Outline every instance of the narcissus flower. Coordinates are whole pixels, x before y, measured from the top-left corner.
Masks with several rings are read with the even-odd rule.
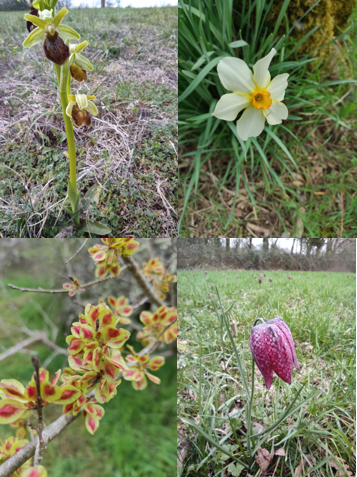
[[[125,380],[131,381],[133,386],[135,390],[144,390],[147,386],[147,378],[156,384],[160,384],[160,379],[148,372],[146,368],[155,371],[164,365],[165,361],[164,357],[159,356],[153,357],[150,359],[149,355],[145,355],[141,356],[137,354],[132,346],[128,345],[127,346],[132,353],[126,356],[126,361],[131,365],[127,371],[124,371],[123,376]]]
[[[77,290],[78,291],[84,291],[85,289],[80,287],[78,281],[78,279],[76,279],[71,283],[65,283],[63,284],[63,288],[69,291],[69,296],[74,296]]]
[[[91,115],[98,115],[98,110],[94,103],[90,100],[96,100],[95,96],[93,96],[82,94],[77,94],[75,95],[68,95],[69,102],[66,109],[66,113],[71,119],[78,128],[84,125],[88,126],[92,125]]]
[[[159,336],[159,340],[167,343],[168,344],[177,339],[177,310],[173,308],[172,309],[162,306],[157,310],[155,314],[147,311],[142,312],[140,316],[140,320],[145,326],[142,331],[138,335],[138,340],[149,338],[149,342],[155,339]],[[167,328],[165,332],[162,331],[171,323],[173,324]]]
[[[112,239],[101,239],[105,245],[98,244],[93,247],[88,249],[88,251],[91,255],[97,266],[95,276],[103,279],[109,271],[113,277],[119,275],[120,271],[120,265],[117,263],[120,256],[130,256],[137,251],[140,244],[131,238],[114,238]]]
[[[253,327],[249,338],[249,342],[252,354],[255,361],[264,378],[267,388],[270,389],[273,378],[273,371],[284,381],[289,384],[291,383],[293,364],[294,363],[297,370],[301,370],[297,358],[294,344],[290,329],[282,318],[278,317]]]
[[[25,14],[25,19],[33,24],[37,26],[37,28],[33,29],[23,43],[24,48],[30,48],[36,44],[44,42],[44,51],[47,58],[57,64],[62,65],[67,61],[70,56],[69,47],[65,44],[63,40],[77,40],[81,37],[75,30],[68,26],[60,24],[63,18],[68,12],[67,8],[62,8],[53,19],[52,14],[52,10],[44,10],[39,13],[39,19],[37,16],[29,14]]]
[[[212,115],[220,119],[231,121],[235,119],[240,111],[245,110],[236,125],[238,135],[244,142],[250,137],[258,137],[264,129],[265,118],[270,125],[279,124],[288,117],[288,109],[282,101],[288,84],[287,80],[290,75],[285,73],[277,76],[272,80],[268,69],[276,50],[272,48],[271,52],[266,56],[253,65],[254,75],[243,60],[231,57],[225,57],[218,64],[217,69],[220,80],[225,88],[233,93],[223,95],[218,102]]]

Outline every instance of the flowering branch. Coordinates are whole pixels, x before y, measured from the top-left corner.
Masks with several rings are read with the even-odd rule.
[[[145,292],[148,296],[156,305],[160,306],[164,306],[164,302],[159,298],[151,286],[147,281],[141,272],[137,264],[132,257],[128,256],[124,257],[124,255],[122,258],[133,277]]]
[[[47,290],[40,287],[37,289],[33,289],[18,287],[9,283],[8,285],[10,288],[19,290],[23,292],[28,292],[49,293],[54,294],[59,293],[68,293],[68,289],[59,289]],[[87,283],[88,284],[81,285],[80,284],[81,288],[87,288],[96,284],[101,283],[113,278],[112,276],[108,276],[108,277],[91,282]],[[126,268],[128,267],[122,267],[121,270],[121,274]]]
[[[28,460],[34,455],[38,444],[38,435],[32,441],[3,463],[0,467],[0,477],[9,477]],[[81,414],[81,411],[77,415],[69,414],[60,416],[59,418],[44,429],[43,434],[43,438],[45,442],[50,442]]]

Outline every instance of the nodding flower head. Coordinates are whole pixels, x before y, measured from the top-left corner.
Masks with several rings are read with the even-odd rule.
[[[273,281],[272,278],[269,278],[269,282],[272,282]]]
[[[262,282],[262,279],[260,277],[259,279],[259,284],[263,283]]]
[[[61,66],[66,63],[70,55],[69,48],[59,36],[58,29],[53,25],[51,24],[46,27],[45,31],[46,37],[44,43],[44,50],[46,58],[56,64]]]
[[[273,371],[285,382],[289,384],[291,383],[293,364],[294,363],[297,370],[301,370],[297,358],[293,339],[289,328],[282,318],[278,317],[253,327],[249,338],[249,342],[252,354],[255,361],[264,378],[267,388],[270,389],[273,378]]]
[[[70,70],[71,75],[77,82],[87,81],[87,71],[93,70],[93,67],[90,62],[86,57],[81,54],[82,50],[89,44],[86,40],[78,45],[70,44],[69,47],[71,55],[69,60],[71,65]]]
[[[27,30],[30,32],[36,28],[36,27],[31,21],[27,21]],[[39,11],[35,8],[32,6],[31,5],[31,9],[30,13],[31,15],[39,17]]]

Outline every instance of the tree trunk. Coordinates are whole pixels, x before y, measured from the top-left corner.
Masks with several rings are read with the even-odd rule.
[[[269,240],[268,238],[264,238],[263,241],[263,251],[267,252],[269,249]]]
[[[230,248],[230,239],[228,238],[226,238],[226,252],[229,252]]]
[[[252,238],[247,239],[249,240],[248,245],[249,248],[252,249]]]
[[[291,254],[293,254],[294,244],[295,246],[295,240],[296,240],[294,237],[292,246],[291,250]]]
[[[101,8],[105,8],[105,0],[101,0]]]

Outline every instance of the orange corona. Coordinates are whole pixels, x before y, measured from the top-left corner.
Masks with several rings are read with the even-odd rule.
[[[260,91],[255,92],[252,97],[253,105],[256,109],[261,109],[259,108],[265,109],[269,109],[272,104],[272,100],[270,98],[270,94],[268,91],[262,90],[258,90]]]

